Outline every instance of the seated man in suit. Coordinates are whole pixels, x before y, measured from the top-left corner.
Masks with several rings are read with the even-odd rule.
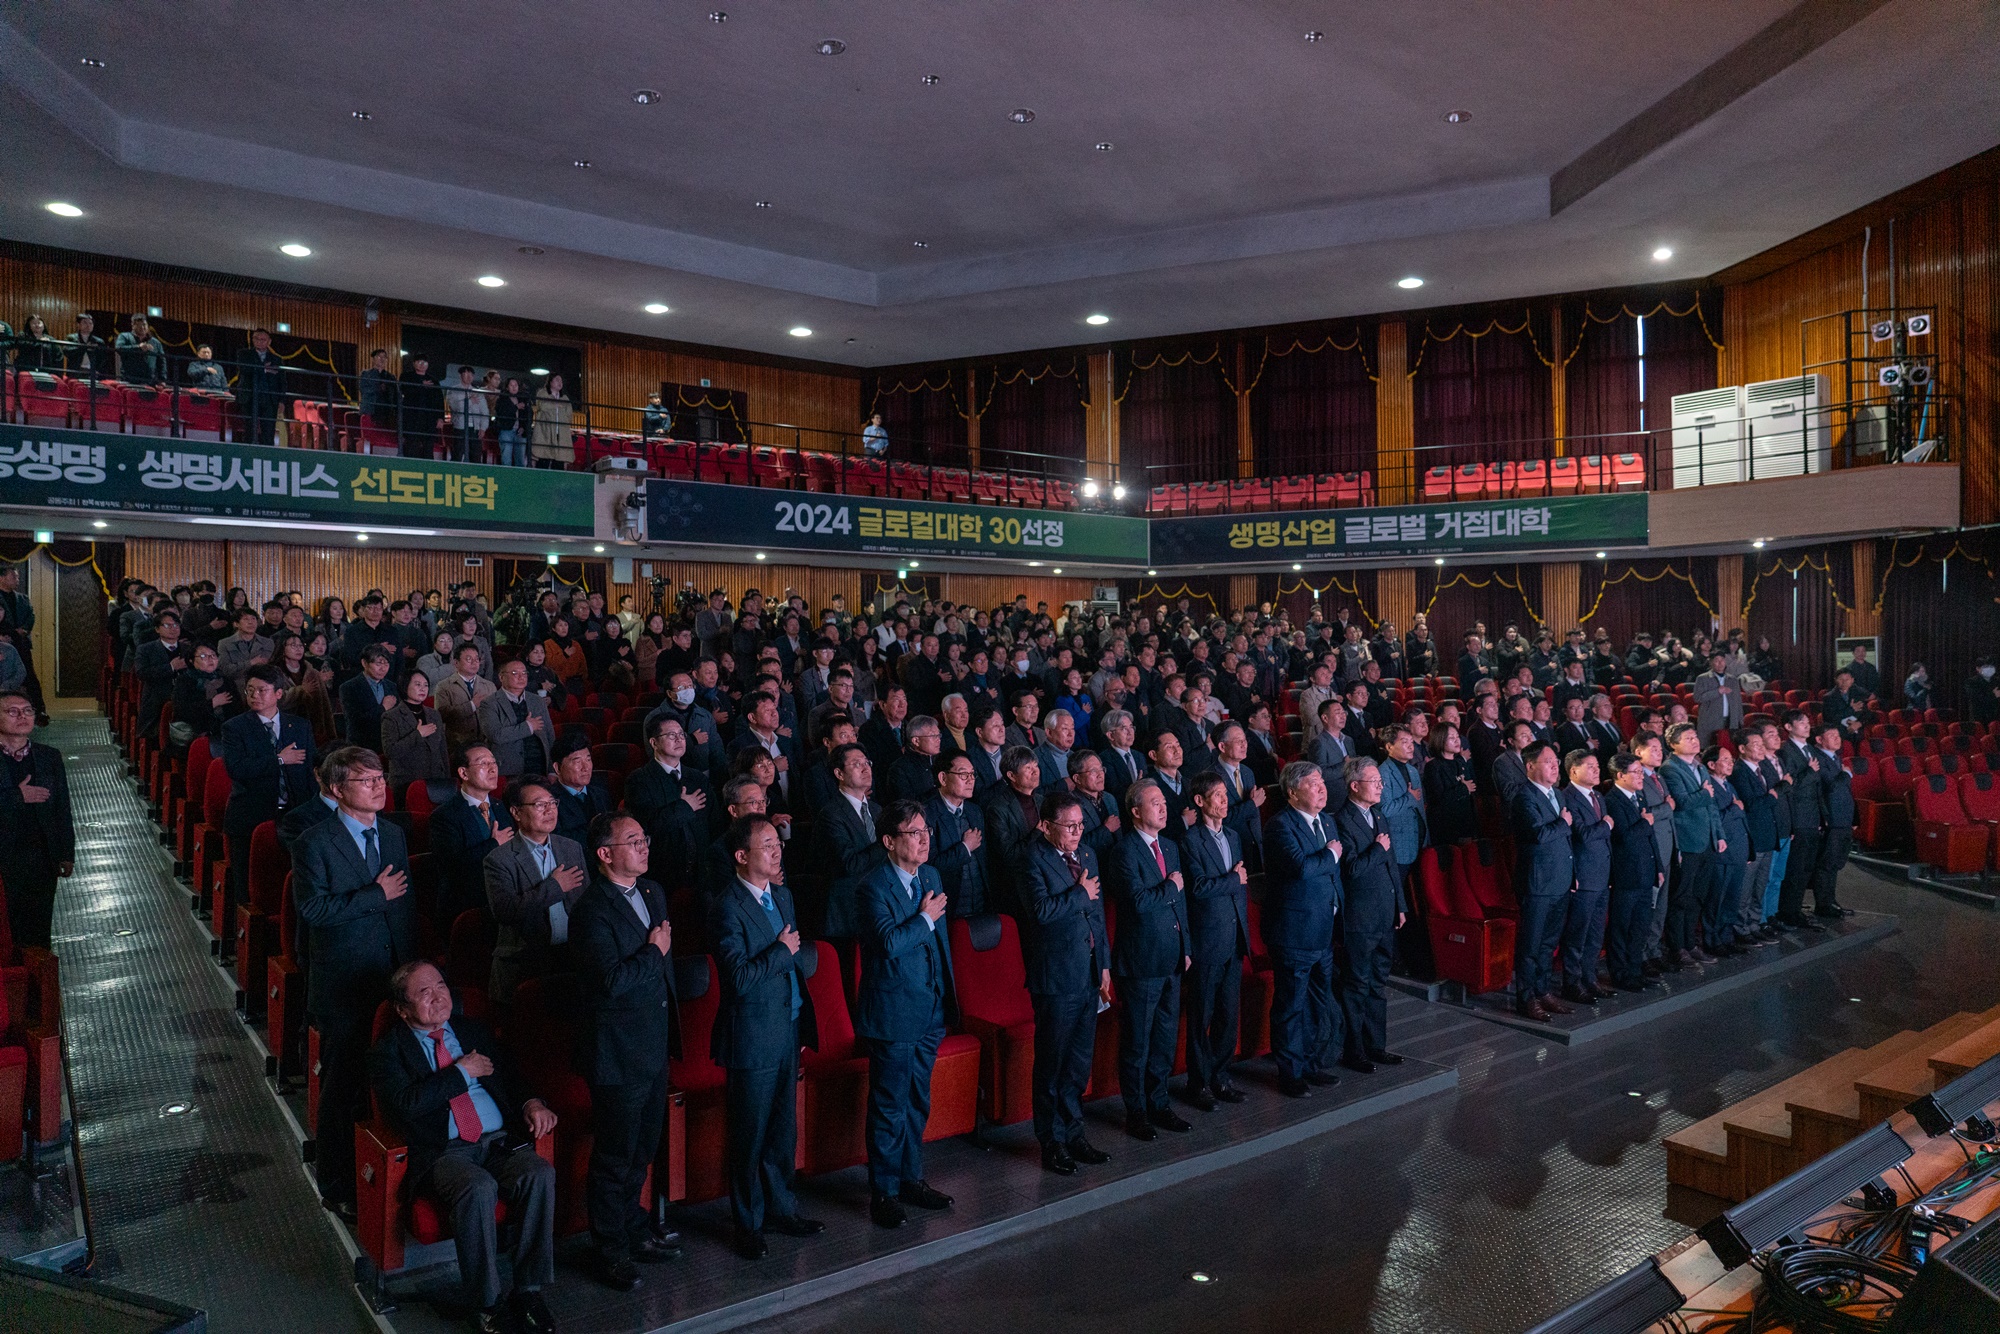
[[[609,811],[614,805],[607,787],[595,779],[590,734],[581,727],[565,728],[555,741],[552,750],[554,784],[552,792],[558,803],[557,833],[581,846],[586,838],[589,825],[596,815]]]
[[[438,895],[435,913],[437,926],[446,933],[461,912],[487,906],[484,862],[487,855],[515,837],[513,816],[498,796],[503,782],[490,748],[476,742],[460,753],[455,764],[459,789],[431,813],[429,850],[437,875]]]
[[[808,925],[818,925],[824,937],[852,939],[859,933],[859,893],[862,880],[881,863],[884,853],[879,837],[880,808],[871,798],[874,771],[863,749],[851,743],[838,746],[827,761],[837,784],[837,795],[826,803],[814,821],[807,861],[822,887],[806,907]]]
[[[805,970],[817,953],[803,953],[792,899],[782,880],[782,845],[776,826],[766,817],[750,814],[731,825],[724,838],[735,866],[734,884],[711,903],[710,925],[717,979],[723,992],[711,1035],[711,1058],[726,1069],[727,1170],[734,1227],[733,1248],[747,1260],[767,1255],[766,1228],[794,1237],[809,1237],[825,1230],[822,1222],[799,1215],[792,1189],[796,1151],[797,1074],[800,1046],[818,1047],[817,1027]]]
[[[366,1098],[366,1060],[373,1015],[394,970],[417,956],[417,921],[408,881],[408,854],[401,829],[378,816],[387,804],[386,782],[379,757],[359,747],[341,747],[327,755],[326,784],[338,807],[336,814],[305,831],[295,845],[292,875],[297,914],[311,960],[305,1009],[320,1035],[320,1089],[314,1169],[322,1199],[348,1222],[355,1221],[354,1123]]]
[[[1200,820],[1185,833],[1181,846],[1191,962],[1182,987],[1182,1006],[1187,1018],[1187,1100],[1202,1111],[1214,1111],[1219,1102],[1239,1103],[1246,1097],[1229,1079],[1229,1066],[1238,1046],[1242,961],[1249,955],[1247,872],[1240,840],[1228,821],[1232,801],[1219,771],[1211,771],[1192,780],[1189,790]]]
[[[1508,809],[1518,854],[1514,882],[1520,906],[1515,959],[1515,1003],[1517,1012],[1542,1023],[1551,1015],[1574,1012],[1553,993],[1552,957],[1561,938],[1575,876],[1571,851],[1573,816],[1556,789],[1561,763],[1552,745],[1533,741],[1522,754],[1528,782],[1515,792]]]
[[[1093,1061],[1098,1001],[1112,1002],[1110,957],[1096,856],[1081,843],[1083,820],[1074,795],[1057,789],[1043,799],[1038,834],[1026,854],[1024,870],[1026,973],[1035,1019],[1032,1089],[1034,1127],[1045,1169],[1063,1175],[1073,1175],[1079,1164],[1100,1165],[1110,1157],[1090,1144],[1084,1133],[1081,1103]]]
[[[875,767],[885,774],[880,787],[888,801],[910,800],[922,803],[931,799],[938,791],[936,761],[942,749],[942,733],[937,720],[924,714],[909,718],[903,729],[907,741],[901,752]]]
[[[1597,964],[1602,948],[1607,918],[1613,820],[1598,792],[1599,772],[1596,756],[1586,748],[1571,750],[1563,760],[1569,784],[1560,791],[1571,818],[1572,856],[1575,886],[1567,911],[1561,944],[1565,1002],[1593,1005],[1611,993],[1597,985]]]
[[[478,1312],[476,1327],[484,1334],[506,1330],[505,1312],[511,1307],[520,1325],[535,1332],[554,1331],[554,1322],[540,1291],[554,1281],[554,1166],[533,1150],[533,1141],[555,1129],[557,1115],[538,1098],[524,1098],[508,1070],[495,1035],[481,1021],[455,1012],[452,993],[434,964],[419,959],[399,966],[388,981],[399,1021],[368,1054],[368,1071],[383,1118],[409,1143],[404,1195],[431,1194],[451,1221],[463,1295]],[[512,1252],[512,1291],[503,1297],[497,1257],[496,1203],[503,1200],[518,1237]]]
[[[548,772],[549,743],[555,732],[546,696],[528,690],[527,665],[518,659],[501,665],[498,671],[499,689],[480,702],[475,709],[480,737],[493,753],[503,778],[512,779],[525,775],[540,776]]]
[[[507,789],[504,802],[514,821],[515,837],[491,850],[482,863],[487,905],[496,925],[496,943],[491,963],[489,994],[499,1004],[507,1006],[519,981],[566,968],[569,920],[587,880],[582,846],[556,832],[558,812],[556,799],[542,781],[517,781]]]
[[[229,899],[234,906],[246,903],[251,836],[256,826],[310,800],[318,791],[313,767],[317,762],[310,724],[304,718],[278,712],[287,683],[277,668],[266,665],[250,668],[244,679],[243,691],[246,711],[224,724],[221,763],[232,781],[222,825],[227,839]]]
[[[1037,793],[1041,790],[1039,762],[1028,747],[1012,747],[1006,751],[1002,761],[1003,781],[982,799],[990,889],[988,911],[1009,912],[1025,922],[1032,899],[1027,877],[1030,850],[1035,846],[1040,819]],[[977,755],[967,757],[976,765]]]
[[[1402,1058],[1386,1049],[1387,989],[1395,933],[1408,918],[1402,877],[1394,856],[1393,839],[1387,819],[1381,814],[1383,779],[1377,762],[1358,756],[1348,761],[1345,773],[1350,799],[1335,817],[1335,829],[1346,852],[1341,864],[1343,890],[1339,920],[1343,960],[1340,978],[1340,999],[1345,1040],[1341,1064],[1362,1073],[1372,1073],[1378,1064],[1400,1064]]]
[[[394,655],[390,649],[373,643],[361,652],[361,673],[347,680],[340,688],[341,709],[346,722],[347,742],[381,753],[382,749],[382,718],[385,702],[395,698],[396,684],[392,677]]]
[[[936,868],[928,864],[930,827],[922,807],[900,800],[884,809],[881,833],[888,861],[865,877],[861,887],[861,966],[854,1020],[855,1033],[869,1051],[868,1155],[872,1219],[880,1226],[894,1228],[906,1221],[905,1205],[930,1210],[949,1209],[951,1197],[931,1187],[925,1178],[922,1147],[931,1101],[931,1079],[938,1047],[957,1010],[949,949],[942,924],[948,903]]]
[[[1604,807],[1612,820],[1609,905],[1605,942],[1613,985],[1620,991],[1639,992],[1647,986],[1649,974],[1644,970],[1646,941],[1654,897],[1666,894],[1666,870],[1660,865],[1653,829],[1654,815],[1646,809],[1644,787],[1646,779],[1645,764],[1636,754],[1620,752],[1612,760],[1613,785],[1603,796]]]
[[[636,1263],[661,1263],[680,1254],[678,1233],[656,1231],[639,1201],[647,1173],[658,1152],[667,1103],[670,1058],[679,1054],[680,1032],[665,892],[644,877],[648,857],[644,830],[632,815],[612,811],[592,821],[587,848],[595,873],[571,918],[571,955],[584,987],[585,1009],[579,1071],[591,1086],[593,1139],[586,1188],[596,1279],[617,1291],[631,1291],[640,1284]]]
[[[928,829],[928,863],[937,873],[948,904],[948,915],[955,918],[982,914],[993,910],[989,897],[988,849],[985,838],[985,813],[971,798],[977,781],[969,757],[958,753],[936,761],[937,791],[925,801],[922,808]]]
[[[655,714],[648,735],[651,758],[626,776],[623,806],[638,820],[651,841],[648,877],[670,894],[690,882],[698,849],[705,848],[709,840],[714,797],[707,774],[685,763],[688,739],[678,718]]]
[[[1323,816],[1327,800],[1323,773],[1316,763],[1301,761],[1288,764],[1280,776],[1288,804],[1266,831],[1266,883],[1262,929],[1273,963],[1272,1045],[1282,1094],[1296,1098],[1310,1097],[1310,1085],[1332,1085],[1339,1079],[1323,1068],[1333,1048],[1343,1045],[1342,1018],[1334,1003],[1331,942],[1341,904],[1342,844]]]
[[[1119,1030],[1119,1076],[1128,1136],[1148,1142],[1158,1137],[1155,1127],[1185,1134],[1192,1127],[1169,1108],[1167,1082],[1175,1061],[1179,1016],[1180,978],[1191,962],[1187,907],[1179,850],[1167,836],[1167,803],[1157,782],[1147,777],[1128,789],[1126,803],[1131,826],[1114,841],[1106,873],[1120,923],[1111,956],[1121,1019]]]

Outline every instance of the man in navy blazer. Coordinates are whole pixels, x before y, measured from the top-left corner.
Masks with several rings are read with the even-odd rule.
[[[1515,890],[1519,904],[1514,983],[1516,1012],[1539,1022],[1574,1010],[1554,995],[1552,957],[1560,939],[1574,879],[1571,813],[1556,790],[1561,765],[1552,744],[1536,741],[1520,752],[1529,781],[1515,793],[1508,809],[1516,846]]]
[[[1569,783],[1561,792],[1571,819],[1572,858],[1576,883],[1567,910],[1561,945],[1565,1001],[1592,1005],[1612,993],[1597,985],[1597,961],[1601,952],[1607,919],[1613,821],[1597,791],[1600,775],[1596,754],[1582,747],[1563,757]]]
[[[1611,818],[1611,875],[1606,945],[1613,986],[1622,991],[1635,992],[1645,989],[1648,976],[1644,970],[1646,940],[1654,899],[1665,892],[1665,871],[1659,861],[1651,813],[1647,811],[1644,793],[1645,769],[1639,756],[1623,751],[1612,758],[1613,785],[1601,798]]]
[[[583,846],[588,838],[588,827],[596,816],[612,809],[613,805],[608,788],[594,779],[594,761],[590,749],[590,734],[580,726],[564,730],[552,746],[554,769],[552,792],[558,803],[557,834]]]
[[[501,777],[495,756],[484,743],[473,743],[460,754],[457,765],[458,791],[432,811],[429,830],[429,851],[438,875],[437,925],[447,933],[460,912],[487,906],[484,867],[485,856],[514,838],[514,818],[500,796]]]
[[[880,834],[881,807],[872,800],[873,767],[864,750],[855,743],[836,745],[826,763],[837,782],[836,794],[818,811],[810,836],[808,863],[816,891],[805,904],[807,922],[830,938],[851,939],[859,933],[859,888],[863,879],[881,865],[884,858]]]
[[[1105,768],[1105,789],[1115,801],[1122,801],[1125,790],[1144,772],[1145,756],[1132,748],[1136,742],[1136,731],[1131,713],[1123,709],[1111,709],[1102,716],[1102,730],[1106,743],[1098,752]]]
[[[650,724],[649,759],[627,776],[623,794],[624,807],[641,823],[652,843],[647,877],[670,892],[689,884],[697,857],[710,841],[712,817],[719,809],[709,775],[687,760],[688,737],[677,717],[655,713]]]
[[[977,781],[969,758],[960,753],[937,758],[935,767],[937,790],[921,803],[929,830],[929,863],[936,872],[949,903],[949,915],[954,918],[986,913],[995,909],[988,901],[990,881],[983,809],[971,798]]]
[[[314,1167],[322,1198],[350,1221],[355,1199],[353,1127],[366,1091],[366,1059],[374,1014],[394,970],[417,955],[417,918],[408,883],[408,853],[401,829],[378,817],[388,800],[381,759],[360,747],[343,747],[328,755],[324,773],[337,806],[332,816],[307,829],[293,845],[293,896],[311,962],[305,1008],[320,1036],[320,1086]]]
[[[1218,769],[1193,779],[1189,788],[1200,819],[1182,836],[1181,857],[1187,903],[1191,964],[1182,988],[1182,1005],[1187,1017],[1187,1072],[1185,1097],[1202,1111],[1215,1111],[1218,1102],[1239,1103],[1246,1097],[1229,1079],[1229,1063],[1237,1051],[1242,962],[1249,954],[1247,871],[1237,833],[1227,823],[1231,798]]]
[[[584,1033],[579,1051],[580,1071],[591,1086],[593,1143],[586,1181],[587,1208],[595,1252],[594,1274],[602,1284],[619,1291],[631,1291],[640,1283],[636,1263],[659,1263],[679,1255],[678,1234],[655,1232],[639,1202],[646,1175],[657,1153],[666,1110],[670,1058],[679,1053],[680,1035],[665,892],[644,877],[648,853],[644,828],[631,815],[613,811],[595,818],[588,833],[587,854],[596,874],[579,899],[570,921],[571,959],[581,977],[585,999]]]
[[[346,738],[349,742],[378,752],[382,750],[381,724],[385,700],[394,700],[396,688],[391,672],[394,660],[391,650],[379,644],[371,644],[361,653],[361,672],[343,683],[340,689],[341,710],[346,722]]]
[[[1249,751],[1248,734],[1242,723],[1232,720],[1220,724],[1214,735],[1216,759],[1212,767],[1223,774],[1231,802],[1228,823],[1236,834],[1252,869],[1262,870],[1262,813],[1267,798],[1248,763]],[[1174,831],[1181,841],[1187,836],[1185,831]],[[1193,806],[1191,787],[1187,804]]]
[[[1340,976],[1340,1002],[1344,1026],[1343,1066],[1361,1073],[1372,1073],[1378,1064],[1400,1064],[1402,1058],[1386,1048],[1387,980],[1392,960],[1394,933],[1408,917],[1402,875],[1394,859],[1393,841],[1386,819],[1380,813],[1383,783],[1378,763],[1363,756],[1348,760],[1345,775],[1350,799],[1335,818],[1335,828],[1346,852],[1341,865],[1343,894],[1340,918],[1343,964]]]
[[[1321,767],[1309,761],[1289,763],[1280,776],[1288,804],[1267,827],[1265,844],[1267,865],[1262,931],[1273,962],[1272,1042],[1281,1093],[1294,1098],[1310,1097],[1310,1085],[1331,1085],[1339,1079],[1323,1068],[1332,1051],[1343,1044],[1341,1016],[1333,1001],[1332,942],[1336,918],[1341,909],[1341,844],[1323,813],[1328,799]]]
[[[1113,974],[1121,1013],[1119,1040],[1120,1087],[1125,1106],[1127,1134],[1142,1141],[1153,1141],[1159,1128],[1183,1134],[1192,1127],[1169,1108],[1167,1084],[1175,1062],[1180,996],[1178,980],[1191,963],[1191,937],[1179,850],[1167,833],[1168,804],[1156,780],[1142,777],[1129,788],[1125,797],[1130,826],[1114,840],[1105,872],[1119,924],[1112,953]]]
[[[1027,938],[1026,969],[1035,1020],[1032,1084],[1034,1126],[1045,1168],[1062,1175],[1074,1174],[1079,1163],[1097,1165],[1110,1160],[1084,1137],[1081,1100],[1092,1067],[1098,1001],[1111,1002],[1110,956],[1096,855],[1080,842],[1084,819],[1075,796],[1058,788],[1043,799],[1039,832],[1028,848],[1024,863]]]
[[[256,826],[310,800],[319,792],[314,770],[317,760],[310,724],[303,718],[278,712],[287,683],[276,668],[266,665],[251,669],[244,677],[243,692],[246,711],[223,724],[221,760],[232,785],[222,819],[228,854],[227,886],[232,905],[246,904],[251,837]]]
[[[733,1247],[747,1260],[766,1255],[765,1228],[796,1238],[823,1232],[823,1223],[799,1215],[792,1189],[797,1147],[796,1104],[800,1046],[818,1047],[816,1017],[806,980],[818,950],[804,951],[792,898],[781,882],[783,846],[775,823],[754,813],[736,820],[725,834],[725,845],[736,867],[734,882],[710,906],[710,934],[722,997],[711,1034],[711,1058],[726,1069],[727,1168],[734,1225]]]
[[[957,1008],[944,920],[948,901],[937,869],[928,863],[930,829],[924,808],[909,800],[893,802],[883,812],[880,835],[889,859],[861,881],[859,899],[861,966],[853,1028],[869,1052],[868,1153],[872,1219],[880,1226],[894,1228],[906,1221],[905,1205],[931,1210],[949,1209],[952,1198],[930,1186],[924,1176],[922,1147],[931,1103],[931,1082],[937,1049]]]

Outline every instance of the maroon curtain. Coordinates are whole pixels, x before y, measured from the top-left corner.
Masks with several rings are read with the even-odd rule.
[[[1064,463],[1085,458],[1085,414],[1082,404],[1088,387],[1076,377],[1086,372],[1079,361],[1074,375],[1046,374],[996,385],[991,377],[996,374],[1005,381],[1018,371],[1005,369],[980,374],[982,415],[980,428],[982,469],[1006,469],[1071,477],[1081,471]]]
[[[1584,301],[1565,302],[1566,350],[1575,349],[1565,372],[1567,452],[1582,454],[1612,452],[1606,444],[1591,442],[1590,437],[1641,430],[1642,406],[1639,389],[1639,349],[1636,318],[1624,315],[1609,323],[1588,322]],[[1575,340],[1581,331],[1580,346]]]
[[[1526,318],[1530,327],[1511,335],[1496,328],[1476,339],[1463,332],[1442,342],[1420,335],[1421,356],[1413,382],[1415,443],[1419,469],[1446,464],[1544,456],[1552,429],[1551,375],[1536,349],[1549,347],[1546,315],[1516,309],[1497,313],[1501,322],[1513,327]],[[1426,330],[1443,336],[1461,323],[1476,331],[1488,326],[1496,312],[1440,312],[1428,321]]]
[[[1641,629],[1651,632],[1656,638],[1669,631],[1691,646],[1698,635],[1713,633],[1711,617],[1703,604],[1716,605],[1717,590],[1714,557],[1631,562],[1583,562],[1580,580],[1580,613],[1590,613],[1580,626],[1591,640],[1601,628],[1608,635],[1621,653]],[[1693,579],[1694,586],[1676,575],[1665,573],[1669,568]],[[1557,626],[1558,634],[1571,628]]]
[[[1236,398],[1223,381],[1219,358],[1200,365],[1191,360],[1178,366],[1156,365],[1151,369],[1131,372],[1119,419],[1121,471],[1128,483],[1148,487],[1163,483],[1227,479],[1236,476]],[[1114,375],[1114,384],[1127,384],[1124,376]],[[1164,354],[1147,352],[1143,360]]]
[[[1768,636],[1783,669],[1783,677],[1803,689],[1823,689],[1830,684],[1836,640],[1845,630],[1840,602],[1852,605],[1849,561],[1840,557],[1835,564],[1837,591],[1817,565],[1826,564],[1830,553],[1825,547],[1772,555],[1760,552],[1756,561],[1746,562],[1745,597],[1754,597],[1745,631],[1753,648],[1759,636]],[[1788,573],[1788,568],[1808,556],[1814,563]]]
[[[1683,316],[1674,316],[1662,311],[1645,319],[1646,429],[1658,432],[1670,430],[1672,397],[1717,387],[1717,351],[1706,330],[1721,328],[1718,299],[1699,293],[1694,299],[1705,303],[1706,323],[1693,311]],[[1672,306],[1685,309],[1689,299],[1677,296],[1671,299]]]
[[[878,384],[885,389],[898,381],[912,385],[922,380],[934,386],[949,378],[951,371],[934,371],[926,376],[907,375],[863,383],[863,401],[882,413],[890,441],[889,452],[891,459],[940,466],[966,467],[966,424],[962,415],[962,387],[954,382],[938,389],[921,389],[911,392],[878,392]]]
[[[1258,476],[1272,476],[1373,471],[1376,437],[1376,389],[1360,350],[1339,351],[1330,348],[1314,353],[1300,351],[1268,358],[1249,398]],[[1372,331],[1359,334],[1364,347],[1374,340]]]
[[[1322,584],[1329,576],[1286,572],[1256,576],[1258,603],[1271,602],[1274,612],[1284,610],[1295,628],[1304,627],[1316,602],[1310,586]],[[1377,572],[1372,570],[1349,570],[1341,573],[1339,582],[1353,589],[1352,593],[1333,587],[1325,587],[1317,600],[1327,620],[1333,621],[1340,609],[1347,608],[1351,621],[1372,629],[1379,611],[1377,604]],[[1279,593],[1280,587],[1293,590]]]
[[[1902,682],[1915,661],[1927,666],[1936,707],[1963,711],[1963,689],[1979,656],[1993,656],[2000,645],[2000,584],[1987,571],[1999,568],[2000,545],[1989,532],[1962,535],[1956,545],[1948,535],[1917,544],[1906,541],[1894,544],[1898,564],[1922,553],[1916,564],[1889,572],[1883,599],[1880,665],[1886,697],[1900,705]],[[1938,560],[1960,543],[1986,562],[1986,566],[1962,553],[1945,562]],[[1877,571],[1887,569],[1892,543],[1878,542]],[[1881,587],[1878,573],[1878,587],[1863,594],[1872,601]]]
[[[1416,606],[1420,612],[1428,605],[1426,616],[1446,672],[1454,670],[1464,636],[1480,621],[1486,625],[1489,635],[1497,638],[1509,623],[1520,626],[1524,634],[1532,638],[1536,622],[1522,588],[1530,596],[1539,596],[1539,580],[1532,567],[1500,566],[1475,569],[1430,568],[1417,570]]]

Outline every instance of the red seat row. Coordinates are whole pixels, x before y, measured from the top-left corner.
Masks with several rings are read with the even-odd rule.
[[[1423,499],[1434,502],[1550,496],[1647,489],[1645,460],[1637,453],[1565,457],[1548,460],[1505,461],[1431,466],[1423,474]]]
[[[1307,475],[1153,486],[1149,492],[1146,513],[1158,516],[1374,506],[1376,495],[1372,473],[1364,471],[1338,474]]]

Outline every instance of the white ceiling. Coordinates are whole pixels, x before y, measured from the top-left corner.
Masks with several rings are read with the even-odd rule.
[[[284,6],[72,0],[6,9],[0,46],[0,236],[488,312],[869,366],[1703,276],[2000,142],[2000,6],[1980,0],[1695,0],[1344,3],[1123,0],[1032,7],[1013,0],[617,1],[560,8],[501,0],[474,7],[306,0]],[[52,198],[77,203],[86,216],[64,221],[41,207]],[[314,247],[304,262],[276,252],[288,240]],[[812,49],[826,36],[848,43],[837,57]],[[664,94],[653,107],[630,101],[641,86]]]

